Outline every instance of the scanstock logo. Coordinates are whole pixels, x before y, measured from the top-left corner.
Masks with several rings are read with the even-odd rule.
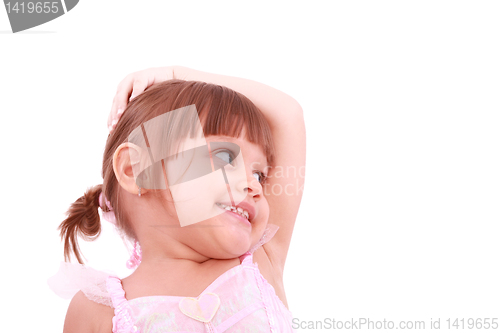
[[[20,1],[4,0],[4,3],[8,16],[13,33],[29,29],[33,27],[38,26],[61,16],[68,12],[76,6],[79,0],[68,0],[46,1],[29,0],[25,1]]]

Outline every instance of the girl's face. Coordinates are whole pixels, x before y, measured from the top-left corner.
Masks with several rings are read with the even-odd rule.
[[[243,254],[261,238],[269,218],[269,205],[263,194],[262,182],[267,175],[268,169],[265,155],[260,147],[246,140],[244,131],[239,138],[223,136],[210,136],[201,141],[189,138],[184,146],[192,149],[185,150],[174,159],[168,159],[165,164],[169,193],[167,200],[173,201],[175,212],[180,228],[167,228],[170,235],[199,253],[211,258],[233,258]],[[231,208],[240,208],[240,213],[230,211]],[[206,140],[206,145],[199,144]]]

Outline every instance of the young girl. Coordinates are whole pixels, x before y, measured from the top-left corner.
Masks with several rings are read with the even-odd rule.
[[[69,260],[72,254],[82,263],[77,241],[77,234],[91,240],[100,233],[99,207],[103,210],[103,217],[113,222],[136,246],[127,266],[136,269],[130,276],[121,279],[80,266],[82,279],[88,278],[71,300],[64,326],[65,332],[292,332],[292,321],[283,286],[283,270],[304,187],[305,150],[305,128],[301,107],[293,98],[273,88],[249,80],[206,73],[178,66],[145,70],[129,75],[120,83],[108,122],[110,131],[103,158],[103,184],[90,189],[70,207],[67,220],[60,224],[61,235],[65,242],[65,259]]]

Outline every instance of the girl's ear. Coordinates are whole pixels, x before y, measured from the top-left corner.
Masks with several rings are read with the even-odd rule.
[[[129,142],[124,142],[116,150],[113,157],[113,169],[118,182],[123,189],[132,194],[139,194],[139,188],[136,183],[136,178],[134,172],[141,169],[141,161],[144,165],[144,159],[148,155],[138,146]],[[141,188],[141,194],[147,193],[146,189]]]

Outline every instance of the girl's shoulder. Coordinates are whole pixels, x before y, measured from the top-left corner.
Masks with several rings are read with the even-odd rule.
[[[62,262],[57,273],[47,281],[50,288],[59,296],[66,299],[72,299],[68,308],[63,332],[111,332],[111,324],[114,311],[110,294],[107,289],[106,283],[110,273],[99,271],[81,264]]]
[[[72,299],[68,308],[64,325],[64,332],[73,332],[77,333],[82,332],[94,332],[99,333],[104,332],[108,333],[112,331],[112,319],[114,315],[114,309],[110,307],[91,300],[81,291],[78,291]]]

